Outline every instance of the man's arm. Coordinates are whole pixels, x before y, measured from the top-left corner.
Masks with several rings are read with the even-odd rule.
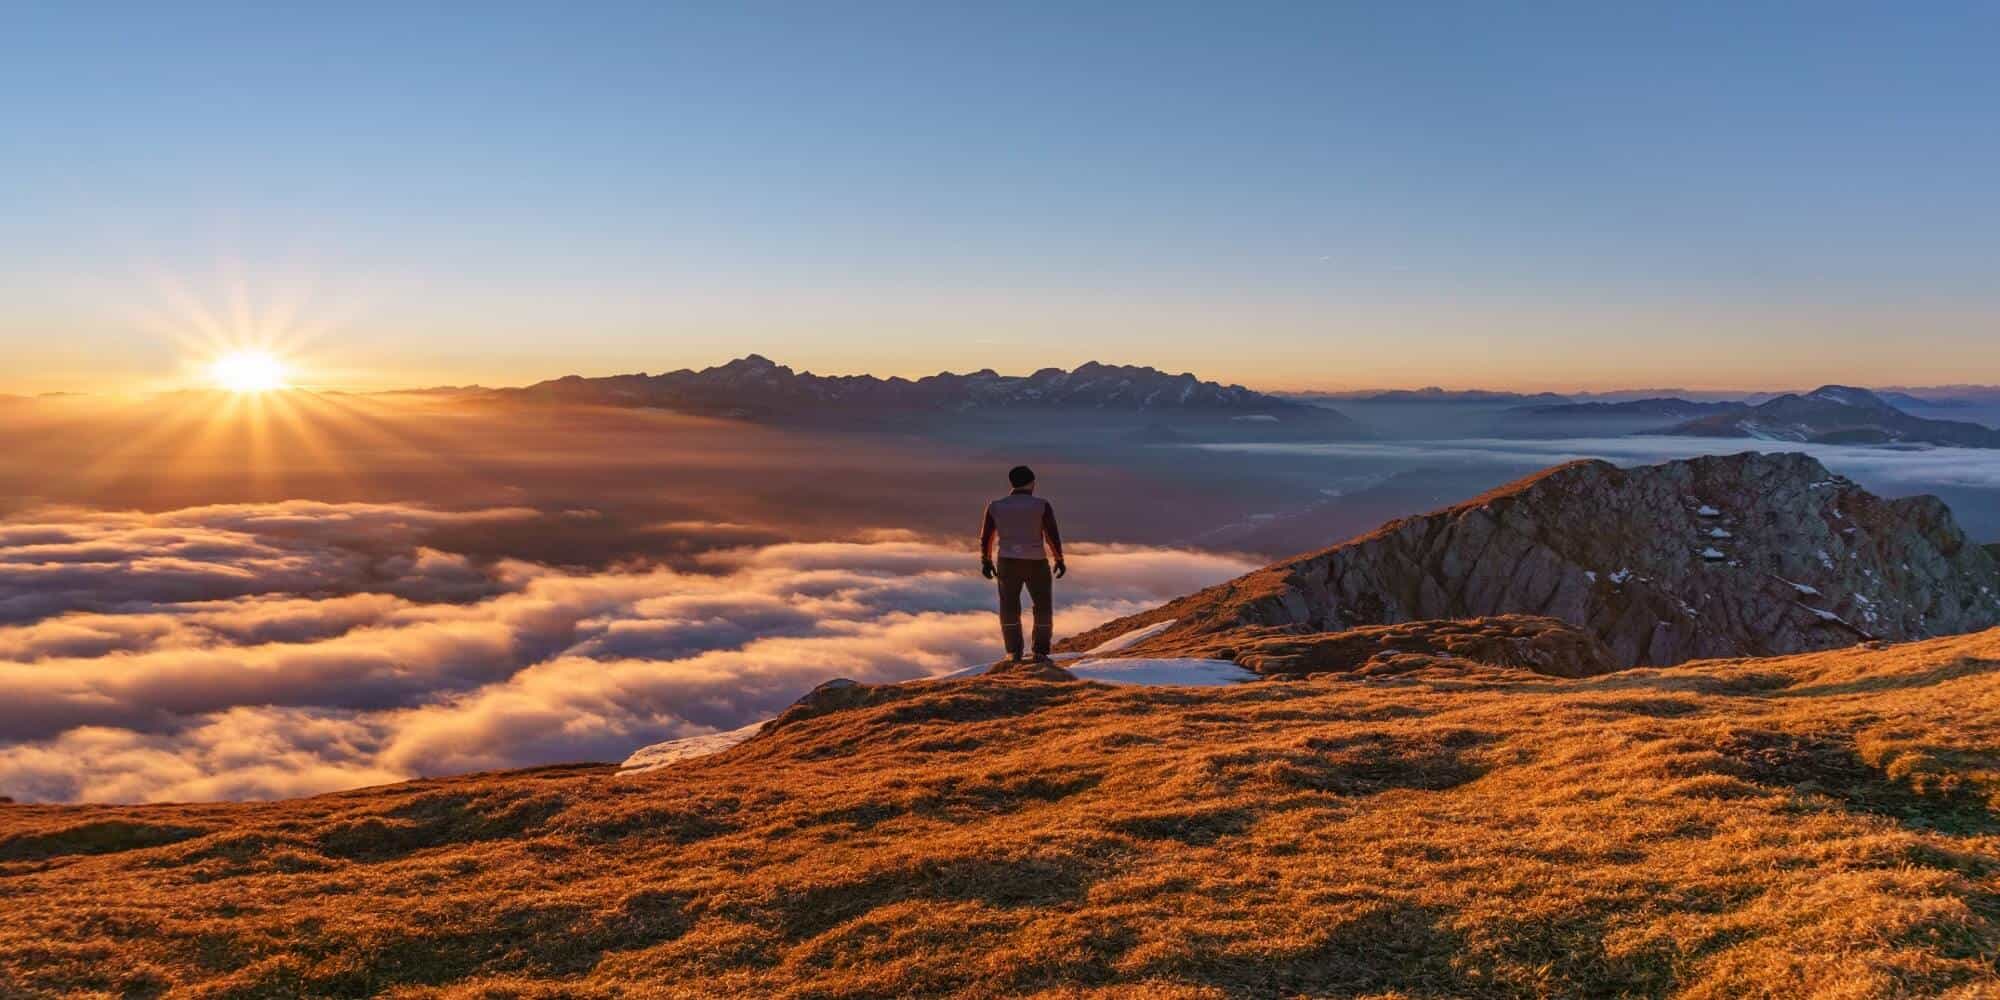
[[[997,526],[989,503],[984,513],[979,539],[979,552],[984,576],[993,577],[991,552],[997,533]]]
[[[1067,574],[1060,533],[1054,513],[1052,504],[1045,501],[1041,527],[1044,539],[1053,557],[1057,577]]]

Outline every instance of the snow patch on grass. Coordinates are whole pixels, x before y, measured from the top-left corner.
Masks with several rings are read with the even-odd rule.
[[[1084,661],[1065,667],[1079,679],[1109,683],[1154,686],[1223,686],[1255,680],[1258,675],[1230,661],[1198,658],[1123,658]]]
[[[620,764],[619,774],[638,774],[658,769],[680,761],[715,754],[746,741],[753,736],[770,720],[766,719],[754,722],[738,729],[666,741],[645,747],[635,752]]]
[[[1168,619],[1129,631],[1091,648],[1085,655],[1102,655],[1120,651],[1129,648],[1160,634],[1176,623],[1177,619]]]

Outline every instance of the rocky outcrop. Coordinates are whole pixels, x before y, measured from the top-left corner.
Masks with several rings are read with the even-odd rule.
[[[867,685],[842,676],[821,683],[795,701],[782,714],[764,723],[762,733],[772,732],[808,719],[868,703],[881,685]]]
[[[1184,643],[1254,625],[1327,632],[1421,620],[1538,614],[1571,623],[1604,644],[1616,666],[1663,665],[1698,658],[1764,655],[1829,648],[1871,639],[1898,641],[1971,631],[2000,624],[2000,576],[1993,553],[1967,540],[1942,502],[1928,495],[1884,501],[1804,455],[1744,453],[1624,469],[1596,460],[1560,465],[1452,508],[1400,520],[1321,552],[1295,558],[1073,638],[1062,648],[1080,650],[1151,623],[1175,621],[1150,644]]]
[[[1159,636],[1120,652],[1128,656],[1226,659],[1265,677],[1294,677],[1328,673],[1374,674],[1400,672],[1408,657],[1450,657],[1495,666],[1520,668],[1557,677],[1590,677],[1617,669],[1608,648],[1588,633],[1563,621],[1539,616],[1509,615],[1477,619],[1411,622],[1315,633],[1296,626],[1247,626],[1207,635]]]
[[[1050,681],[1073,681],[1077,679],[1074,675],[1051,661],[1001,659],[988,667],[980,676]]]

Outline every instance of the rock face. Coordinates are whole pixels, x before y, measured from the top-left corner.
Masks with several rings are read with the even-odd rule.
[[[1599,461],[1580,461],[1552,468],[1452,508],[1393,522],[1341,545],[1281,563],[1073,638],[1063,648],[1081,649],[1156,621],[1175,620],[1153,643],[1179,643],[1248,626],[1287,626],[1309,631],[1340,631],[1368,625],[1515,614],[1549,616],[1576,625],[1604,644],[1616,666],[1663,665],[1699,658],[1765,655],[1836,647],[1871,639],[1898,641],[1964,632],[2000,624],[2000,575],[1993,553],[1968,541],[1940,500],[1926,496],[1883,501],[1804,455],[1747,453],[1624,469]]]

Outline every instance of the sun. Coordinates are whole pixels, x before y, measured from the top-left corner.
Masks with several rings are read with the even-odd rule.
[[[208,366],[209,379],[218,387],[236,393],[256,393],[284,389],[288,385],[286,367],[278,358],[269,352],[257,350],[241,350],[223,354]]]

